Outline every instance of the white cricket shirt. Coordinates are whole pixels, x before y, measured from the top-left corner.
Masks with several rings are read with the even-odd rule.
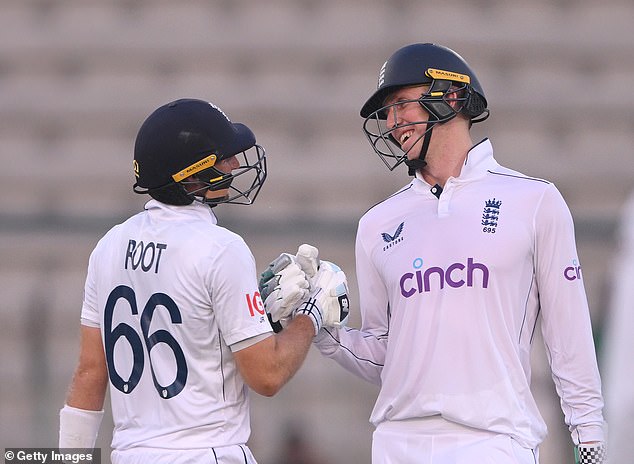
[[[114,430],[112,446],[116,451],[142,447],[173,449],[193,449],[245,443],[250,436],[248,389],[237,369],[230,346],[255,336],[272,332],[257,288],[255,260],[241,236],[218,226],[210,207],[197,203],[187,206],[171,206],[152,200],[147,203],[144,211],[111,229],[99,242],[90,257],[82,313],[82,323],[101,328],[109,371]]]
[[[534,449],[544,438],[547,430],[530,390],[530,350],[539,316],[556,387],[574,441],[603,440],[602,396],[580,263],[577,255],[572,218],[563,198],[551,182],[528,177],[499,165],[493,157],[491,144],[487,139],[471,149],[459,178],[449,178],[439,199],[432,193],[433,187],[418,177],[397,193],[369,210],[359,222],[356,244],[356,266],[362,322],[361,329],[330,330],[318,338],[317,347],[352,372],[381,386],[371,417],[372,424],[440,415],[451,422],[512,436],[522,445]]]

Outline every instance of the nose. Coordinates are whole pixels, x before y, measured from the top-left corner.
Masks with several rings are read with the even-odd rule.
[[[216,163],[216,169],[221,172],[228,174],[235,169],[240,168],[240,162],[235,155],[228,158],[223,159]]]
[[[236,156],[235,155],[220,161],[216,166],[217,169],[225,173],[229,173],[233,170],[239,168],[240,164]]]
[[[387,107],[385,111],[386,115],[386,125],[388,129],[392,129],[398,125],[398,115],[396,109],[396,105],[391,105]]]

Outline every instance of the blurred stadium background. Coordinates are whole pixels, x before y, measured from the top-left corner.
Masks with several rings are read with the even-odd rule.
[[[609,295],[608,279],[620,210],[634,182],[634,92],[634,4],[629,0],[535,0],[531,1],[453,0],[433,4],[414,0],[269,0],[172,1],[168,0],[0,0],[0,302],[0,444],[4,447],[45,447],[57,444],[57,417],[77,357],[79,316],[87,258],[93,246],[107,229],[142,208],[146,198],[132,194],[132,148],[139,125],[155,107],[182,96],[215,101],[237,122],[247,122],[268,152],[270,176],[254,207],[228,206],[218,208],[219,221],[245,236],[261,268],[282,250],[293,250],[302,242],[318,244],[323,256],[341,264],[355,290],[353,247],[356,222],[365,210],[409,180],[404,169],[390,174],[366,143],[357,111],[375,86],[378,69],[389,54],[406,43],[432,41],[452,47],[464,56],[477,72],[491,105],[491,119],[475,129],[475,138],[491,137],[498,161],[525,173],[553,180],[567,199],[576,221],[579,252],[600,351],[602,327]],[[275,399],[252,396],[252,448],[261,463],[369,463],[372,427],[367,422],[377,390],[312,351],[304,367]],[[540,342],[535,343],[533,385],[550,433],[540,452],[544,464],[572,462],[572,449]],[[99,441],[108,463],[111,420],[105,419]],[[353,303],[352,325],[358,325],[358,312]],[[289,457],[299,450],[303,461]]]

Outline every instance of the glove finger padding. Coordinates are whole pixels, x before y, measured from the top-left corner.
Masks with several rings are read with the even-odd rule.
[[[303,244],[298,247],[296,255],[297,262],[305,273],[309,280],[313,278],[316,274],[318,270],[320,261],[319,258],[319,250],[315,247],[311,245],[307,244]]]
[[[278,273],[294,261],[294,256],[288,253],[282,253],[270,263],[264,271],[260,275],[258,286],[262,300],[265,300],[273,292],[279,281],[279,277]]]
[[[347,322],[349,311],[349,303],[347,281],[345,274],[338,266],[333,263],[326,261],[321,261],[318,272],[311,280],[311,290],[309,298],[300,305],[295,314],[303,314],[311,317],[315,330],[316,335],[322,327],[344,327]]]
[[[312,280],[311,287],[315,290],[320,288],[324,291],[315,295],[322,309],[323,323],[323,327],[344,327],[347,323],[349,312],[349,301],[347,279],[345,273],[334,263],[327,261],[321,260],[318,272]]]
[[[304,272],[296,262],[294,256],[284,253],[276,258],[262,274],[259,283],[259,289],[264,302],[265,309],[269,316],[270,321],[274,323],[290,318],[298,304],[307,297],[309,285]]]

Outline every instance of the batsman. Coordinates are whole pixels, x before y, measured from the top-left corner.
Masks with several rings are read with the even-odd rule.
[[[249,403],[250,391],[273,397],[300,368],[316,334],[325,326],[338,327],[347,316],[347,291],[343,271],[318,261],[313,249],[300,252],[295,262],[286,260],[268,275],[265,298],[270,311],[286,325],[283,333],[274,333],[263,306],[253,254],[241,236],[218,224],[215,208],[230,204],[252,205],[267,177],[267,155],[247,125],[232,122],[218,106],[205,100],[183,98],[160,106],[148,116],[138,131],[134,149],[134,192],[151,196],[142,211],[113,227],[99,241],[89,259],[81,315],[80,355],[59,422],[59,448],[94,448],[104,413],[105,394],[109,390],[113,423],[111,462],[115,464],[151,463],[156,464],[256,464],[256,460],[247,444],[251,432]],[[310,273],[310,282],[301,267],[300,261]]]
[[[369,420],[373,423],[372,464],[538,464],[540,446],[548,431],[531,390],[531,353],[537,330],[541,329],[552,376],[574,447],[568,458],[587,464],[605,463],[603,401],[581,264],[577,253],[572,215],[559,191],[551,182],[518,172],[498,164],[489,138],[474,143],[471,134],[472,125],[485,120],[490,113],[484,91],[473,69],[454,51],[438,44],[416,43],[399,48],[380,68],[377,87],[362,107],[363,129],[373,150],[391,171],[404,164],[412,181],[368,211],[359,221],[355,249],[361,328],[331,326],[320,331],[314,341],[320,352],[356,375],[381,387]]]

